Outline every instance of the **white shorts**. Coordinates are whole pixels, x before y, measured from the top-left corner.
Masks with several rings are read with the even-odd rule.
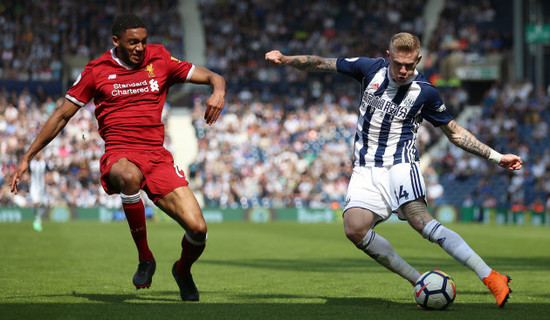
[[[345,206],[343,211],[356,207],[367,209],[380,216],[383,220],[387,220],[391,216],[392,212],[396,212],[399,207],[405,203],[421,198],[425,198],[425,183],[420,171],[418,163],[402,163],[397,165],[382,167],[354,167],[352,175],[348,187]],[[406,219],[402,216],[399,216],[400,219]]]
[[[33,204],[37,204],[41,205],[45,204],[45,188],[46,190],[45,184],[41,184],[39,185],[35,184],[31,184],[29,191],[31,200]]]

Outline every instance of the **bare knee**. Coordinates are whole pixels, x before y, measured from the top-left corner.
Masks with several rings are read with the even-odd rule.
[[[197,221],[192,223],[187,224],[186,232],[193,240],[201,242],[205,240],[206,238],[207,231],[207,227],[206,222],[202,219],[198,219],[201,221]]]
[[[190,211],[174,211],[176,212],[165,211],[168,215],[172,217],[185,231],[188,236],[193,240],[200,242],[204,241],[206,239],[207,229],[207,225],[200,211],[196,212],[194,210]]]
[[[365,237],[368,230],[367,231],[356,229],[351,229],[345,228],[345,234],[348,239],[354,244],[356,244],[358,243]]]
[[[346,236],[352,243],[356,244],[363,240],[367,233],[373,226],[373,222],[378,216],[368,210],[360,208],[349,208],[344,214],[344,227]]]
[[[121,159],[113,165],[109,174],[109,178],[111,183],[120,190],[120,192],[127,194],[131,194],[136,193],[140,190],[143,179],[143,175],[137,166],[131,162],[126,159]]]
[[[120,185],[122,190],[127,189],[139,189],[141,185],[141,174],[131,171],[125,171],[120,175],[118,176],[119,182]]]
[[[161,199],[157,200],[155,204],[184,228],[188,236],[192,239],[199,242],[206,239],[207,226],[202,214],[200,207],[194,196],[188,187],[180,187],[167,194]]]

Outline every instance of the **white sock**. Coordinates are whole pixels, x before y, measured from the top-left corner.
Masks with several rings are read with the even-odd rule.
[[[39,207],[36,208],[35,219],[36,221],[41,222],[41,218],[45,210],[45,208],[39,206]]]
[[[425,226],[422,232],[422,236],[432,242],[436,243],[455,259],[475,272],[481,280],[490,274],[491,269],[469,246],[457,233],[441,225],[438,221],[434,219]]]
[[[480,279],[481,280],[489,275],[492,269],[487,265],[481,257],[474,252],[472,254],[465,263],[466,266],[475,272]]]
[[[391,245],[387,240],[370,229],[363,240],[356,244],[357,247],[366,253],[376,261],[383,266],[414,284],[420,275],[420,273],[410,265],[396,253]]]

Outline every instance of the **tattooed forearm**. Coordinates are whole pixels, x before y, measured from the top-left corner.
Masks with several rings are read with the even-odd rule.
[[[316,56],[286,56],[286,64],[303,71],[312,72],[336,72],[336,58],[323,58]]]
[[[482,157],[488,160],[491,150],[491,148],[478,140],[473,134],[459,125],[454,120],[442,128],[444,132],[449,138],[450,141],[457,146],[468,152]]]
[[[457,145],[466,151],[471,153],[482,157],[488,160],[491,148],[477,140],[469,131],[463,130],[461,139]]]

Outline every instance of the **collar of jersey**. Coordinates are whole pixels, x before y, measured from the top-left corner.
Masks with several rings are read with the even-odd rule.
[[[388,78],[389,82],[389,87],[397,87],[407,85],[413,82],[414,80],[418,75],[418,70],[415,69],[414,72],[414,76],[410,77],[406,82],[402,84],[398,84],[398,83],[392,80],[389,74],[389,65],[386,71],[386,77]]]
[[[129,65],[125,63],[117,57],[115,51],[116,47],[114,47],[110,50],[111,52],[111,56],[113,60],[114,60],[120,65],[128,70],[130,70],[134,68],[134,67]]]

